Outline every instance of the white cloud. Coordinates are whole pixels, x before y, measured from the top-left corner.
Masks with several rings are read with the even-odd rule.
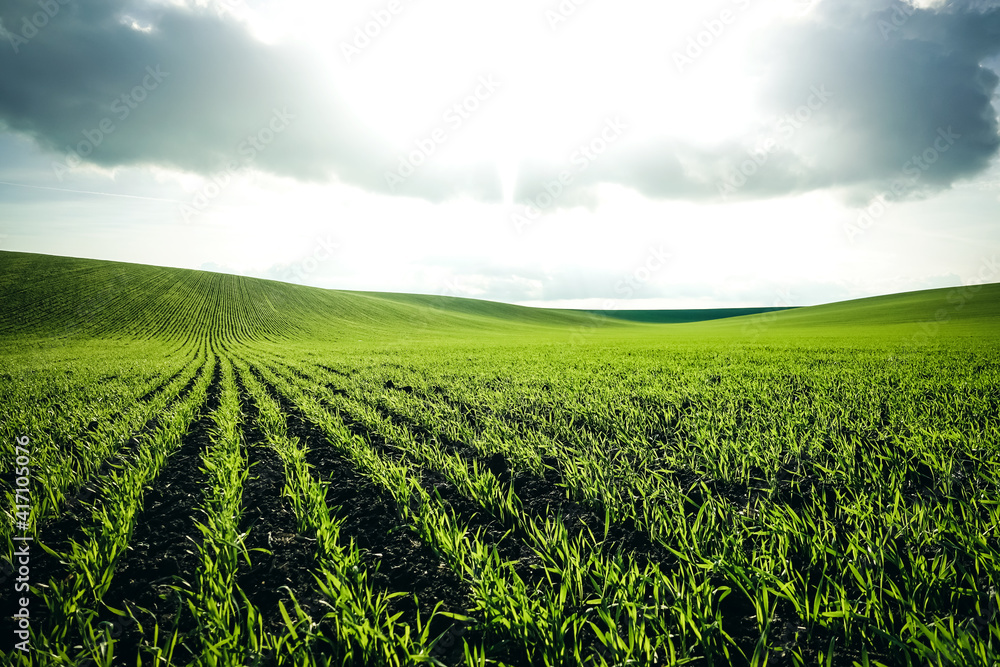
[[[553,30],[541,5],[526,0],[487,5],[456,0],[408,1],[348,63],[343,49],[386,3],[167,1],[152,3],[120,0],[68,14],[32,40],[21,54],[0,55],[1,89],[0,180],[58,191],[0,185],[0,229],[8,248],[192,267],[207,266],[329,287],[469,295],[533,304],[593,304],[611,300],[662,307],[771,305],[783,293],[804,304],[969,279],[983,254],[997,250],[997,139],[991,70],[978,67],[997,46],[970,16],[972,3],[924,4],[904,25],[897,41],[880,37],[873,14],[888,3],[835,2],[587,3]],[[136,83],[132,64],[162,57],[180,66],[83,166],[56,180],[51,160],[107,114],[107,102]],[[923,197],[894,203],[854,242],[844,231],[869,195],[884,187],[934,130],[951,119],[967,141],[922,177]],[[574,185],[519,234],[510,214],[569,163],[578,146],[595,138],[608,118],[621,116],[629,126],[621,141],[574,175]],[[211,185],[219,169],[286,96],[306,108],[298,121],[220,188]],[[784,140],[725,203],[716,185],[748,159],[747,152],[774,135]],[[836,96],[800,130],[781,138],[778,119],[806,104],[812,86],[827,83]],[[445,138],[394,194],[386,185],[384,174],[441,128]],[[500,83],[452,127],[448,109],[474,95],[485,75]],[[624,294],[617,288],[663,247],[673,258]],[[220,38],[198,42],[197,54],[162,38],[189,32]],[[18,0],[0,12],[8,31],[31,2]],[[188,222],[178,204],[214,192]],[[696,57],[679,72],[675,58],[694,41]],[[67,74],[62,44],[80,46]],[[109,39],[88,42],[91,29]],[[127,13],[127,24],[104,21]],[[103,53],[116,67],[98,67]]]

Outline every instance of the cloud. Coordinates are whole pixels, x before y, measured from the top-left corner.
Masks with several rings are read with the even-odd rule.
[[[994,100],[999,76],[981,63],[1000,52],[1000,9],[995,2],[952,1],[921,9],[901,2],[859,2],[852,0],[824,0],[807,19],[774,25],[759,36],[757,48],[749,55],[750,73],[761,81],[761,103],[770,117],[748,136],[709,147],[685,145],[681,138],[631,144],[595,162],[593,169],[579,176],[550,208],[579,205],[598,182],[626,185],[652,198],[694,200],[768,197],[831,188],[843,189],[849,199],[860,203],[877,192],[900,199],[943,189],[986,168],[1000,146]],[[560,165],[526,169],[517,189],[520,202],[534,203]]]
[[[77,160],[102,166],[152,165],[208,175],[248,167],[304,181],[339,181],[375,192],[419,197],[434,201],[464,196],[487,201],[500,200],[500,181],[491,161],[462,165],[428,161],[401,182],[389,183],[385,174],[398,168],[400,156],[348,108],[318,60],[293,44],[260,43],[242,23],[206,8],[128,0],[7,0],[0,8],[3,36],[12,48],[0,48],[0,127],[31,138],[69,168]],[[748,56],[769,119],[760,121],[754,133],[710,147],[691,145],[666,126],[659,141],[628,135],[584,167],[572,164],[524,164],[515,195],[520,202],[538,201],[559,172],[569,170],[572,177],[548,205],[554,208],[595,204],[594,187],[601,183],[621,184],[652,198],[700,200],[763,198],[836,187],[858,202],[880,191],[901,199],[943,189],[984,169],[1000,148],[994,99],[999,77],[982,63],[1000,52],[1000,9],[994,1],[950,0],[919,8],[896,1],[822,0],[807,18],[776,24],[759,36],[756,51]]]
[[[70,168],[78,161],[102,166],[153,165],[210,175],[226,170],[253,168],[306,181],[338,180],[374,191],[390,191],[383,174],[396,158],[335,93],[317,59],[290,44],[267,45],[253,38],[243,24],[204,7],[163,6],[118,0],[80,2],[9,0],[0,9],[0,21],[11,48],[0,49],[0,127],[31,137],[39,145],[60,155],[57,161]],[[483,198],[500,196],[492,166],[450,173],[442,169],[425,168],[397,190],[435,200],[464,192]]]
[[[764,52],[762,73],[770,74],[766,97],[776,112],[787,110],[812,86],[826,86],[834,96],[818,114],[816,124],[806,124],[796,145],[808,161],[809,183],[814,187],[845,186],[862,190],[889,188],[901,182],[903,190],[895,195],[944,188],[987,167],[1000,145],[993,99],[999,78],[979,63],[1000,50],[1000,8],[984,8],[972,2],[950,2],[936,8],[920,9],[898,2],[868,4],[828,1],[819,7],[818,20],[776,35]]]

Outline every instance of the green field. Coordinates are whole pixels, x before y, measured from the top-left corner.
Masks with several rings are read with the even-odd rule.
[[[3,502],[4,665],[908,665],[990,665],[1000,663],[1000,284],[926,291],[701,322],[649,323],[594,313],[534,309],[456,298],[332,291],[214,273],[17,253],[0,253],[0,484]],[[18,550],[30,545],[28,592],[9,594],[23,572]],[[14,648],[19,624],[30,627],[30,654]],[[20,622],[21,595],[31,620]]]
[[[681,310],[602,310],[578,311],[605,317],[645,323],[688,323],[752,315],[759,315],[788,309],[775,307],[773,308],[733,308]]]

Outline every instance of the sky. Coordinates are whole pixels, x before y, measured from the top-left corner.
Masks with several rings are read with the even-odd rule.
[[[730,0],[689,3],[636,0],[377,0],[347,3],[301,0],[6,0],[0,7],[0,249],[239,273],[326,288],[466,296],[528,305],[612,309],[807,305],[910,290],[1000,281],[1000,173],[997,95],[1000,67],[1000,2],[977,0]]]

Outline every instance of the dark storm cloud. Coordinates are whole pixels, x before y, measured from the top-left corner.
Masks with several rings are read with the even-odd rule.
[[[655,198],[712,199],[756,198],[838,187],[859,202],[877,191],[894,198],[941,189],[984,169],[1000,147],[994,98],[999,77],[980,63],[1000,52],[1000,9],[995,2],[952,1],[932,9],[918,9],[902,2],[829,0],[818,5],[810,20],[779,26],[761,35],[758,47],[749,56],[763,85],[760,93],[771,118],[743,142],[723,144],[711,148],[684,146],[681,140],[627,146],[596,161],[590,171],[576,175],[571,186],[550,207],[571,206],[587,199],[583,191],[600,182],[618,183]],[[545,187],[560,166],[536,167],[519,182],[518,195],[521,202],[546,203]],[[698,105],[697,98],[678,102]],[[733,115],[741,113],[734,103]]]
[[[815,126],[806,122],[801,134],[814,185],[888,187],[901,182],[905,191],[942,188],[985,168],[998,149],[996,110],[991,106],[999,77],[979,63],[1000,49],[1000,9],[969,2],[952,2],[936,9],[917,9],[902,3],[859,3],[827,2],[820,6],[819,21],[780,35],[764,50],[762,74],[768,74],[770,84],[765,94],[777,114],[801,103],[802,91],[824,85],[834,96],[817,114]]]
[[[38,144],[57,153],[57,163],[71,168],[78,160],[108,166],[152,164],[210,175],[250,167],[303,180],[336,179],[377,191],[390,191],[383,174],[396,158],[331,91],[328,75],[293,45],[266,45],[249,36],[244,26],[208,11],[169,7],[153,8],[127,1],[6,0],[0,7],[0,20],[5,31],[0,47],[0,125],[34,139]],[[396,190],[437,200],[461,191],[485,198],[499,195],[491,169],[467,169],[460,176],[427,166]]]
[[[327,73],[294,45],[266,45],[254,39],[241,24],[205,10],[147,6],[134,0],[6,0],[0,7],[7,45],[0,45],[0,124],[55,152],[57,162],[69,166],[79,159],[105,166],[151,164],[208,174],[249,167],[303,180],[335,179],[374,191],[440,200],[458,195],[493,201],[499,197],[499,181],[490,163],[453,170],[428,161],[400,182],[387,180],[386,174],[398,170],[400,158],[345,107]],[[980,63],[1000,52],[1000,9],[996,2],[954,1],[927,10],[889,1],[825,0],[807,20],[779,26],[760,36],[756,53],[748,54],[763,82],[762,97],[772,118],[745,140],[708,148],[686,145],[683,139],[641,142],[627,133],[595,159],[526,166],[518,181],[517,198],[558,207],[594,203],[593,185],[616,182],[651,197],[704,200],[766,197],[824,188],[841,188],[860,200],[883,189],[898,197],[944,188],[983,169],[1000,147],[993,99],[999,78]],[[552,185],[564,171],[570,176],[564,184]],[[697,98],[677,101],[698,106]]]

